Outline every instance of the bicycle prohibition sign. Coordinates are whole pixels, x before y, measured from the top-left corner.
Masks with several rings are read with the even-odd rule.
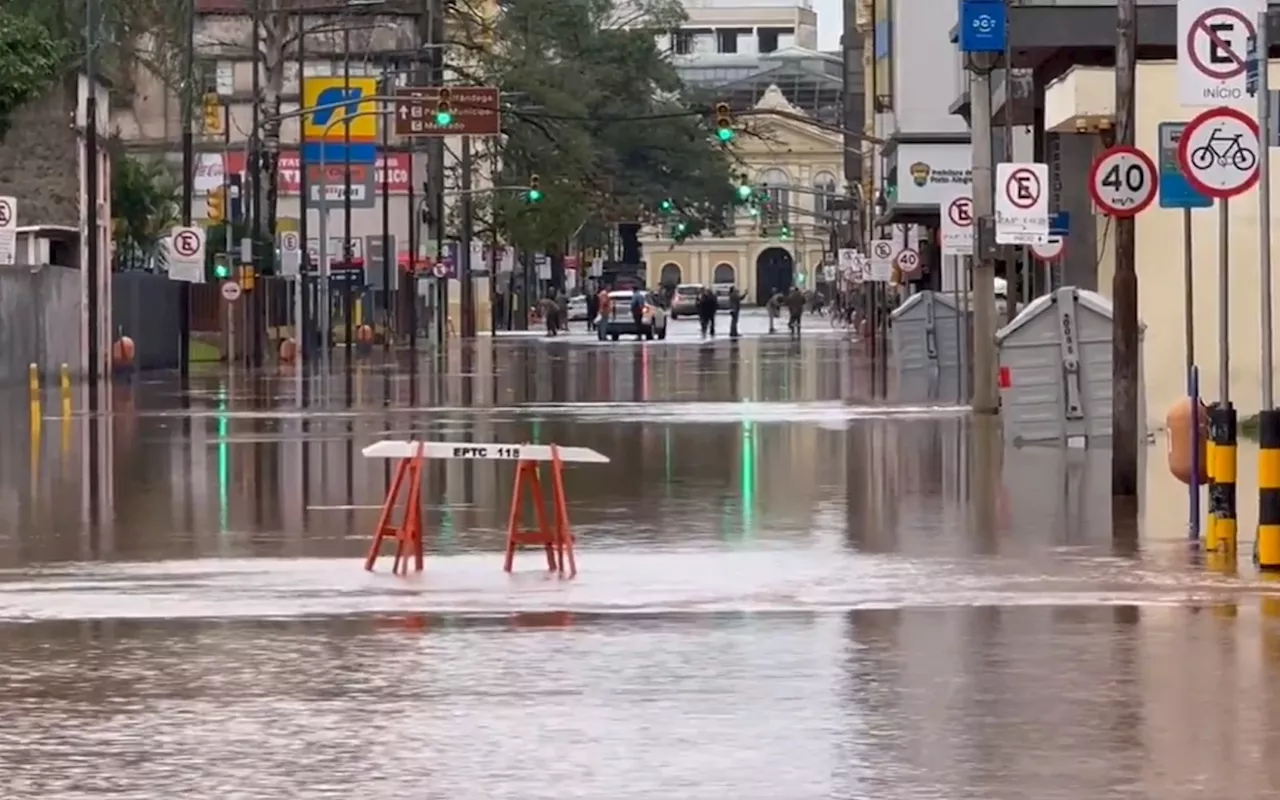
[[[1183,132],[1179,143],[1178,160],[1187,180],[1196,189],[1207,196],[1225,199],[1242,193],[1251,188],[1258,180],[1258,153],[1260,146],[1258,125],[1250,116],[1232,108],[1216,108],[1205,111],[1189,123]]]

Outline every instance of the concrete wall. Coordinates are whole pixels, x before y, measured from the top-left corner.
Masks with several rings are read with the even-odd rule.
[[[26,382],[30,363],[36,363],[46,378],[56,376],[62,363],[67,363],[74,371],[80,363],[80,335],[82,324],[80,270],[54,266],[21,267],[0,267],[0,387]]]
[[[0,194],[18,197],[18,225],[60,225],[76,227],[80,226],[79,203],[79,171],[73,167],[77,163],[78,135],[73,125],[74,109],[74,78],[70,84],[57,84],[40,99],[24,105],[12,114],[9,130],[0,141]]]
[[[960,84],[961,62],[949,50],[950,30],[958,20],[958,3],[939,3],[935,0],[893,0],[892,49],[888,56],[892,63],[893,96],[892,103],[898,133],[968,133],[965,121],[949,112],[950,105],[955,98]],[[884,94],[885,88],[877,86],[877,93]]]

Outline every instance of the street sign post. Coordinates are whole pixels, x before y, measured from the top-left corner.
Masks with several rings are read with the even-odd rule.
[[[922,262],[920,254],[916,249],[906,248],[901,251],[897,256],[895,260],[895,265],[905,279],[913,280],[919,277],[922,271]]]
[[[224,282],[221,286],[221,295],[228,303],[237,301],[242,295],[242,289],[238,282],[230,280]]]
[[[168,250],[168,272],[171,280],[203,284],[206,258],[206,234],[203,228],[196,226],[178,226],[171,229]]]
[[[942,255],[971,256],[974,252],[974,233],[972,209],[972,198],[968,196],[953,198],[947,206],[941,218],[940,241]]]
[[[279,235],[281,274],[290,277],[296,277],[300,274],[301,254],[301,243],[299,234],[295,231],[283,231]]]
[[[1159,155],[1159,207],[1170,209],[1187,209],[1212,207],[1213,200],[1195,189],[1186,178],[1178,159],[1178,146],[1183,132],[1187,124],[1183,122],[1161,122],[1158,127]]]
[[[871,254],[869,274],[866,279],[873,282],[889,282],[892,278],[894,263],[899,247],[893,240],[876,240],[871,243]]]
[[[1117,144],[1099,155],[1092,165],[1089,181],[1090,193],[1100,210],[1113,217],[1131,217],[1142,211],[1154,201],[1157,189],[1158,171],[1153,161],[1143,152],[1134,147]]]
[[[1061,259],[1065,252],[1066,241],[1065,237],[1057,235],[1050,235],[1045,241],[1031,245],[1031,254],[1041,261],[1055,261]]]
[[[435,115],[437,104],[440,100],[440,87],[412,87],[397,89],[394,111],[394,132],[400,136],[449,136],[454,135],[495,136],[501,133],[500,94],[498,87],[460,87],[449,86],[452,121],[444,126],[438,125]]]
[[[2,196],[0,200],[0,264],[7,265],[13,265],[16,261],[17,239],[17,198],[12,196]]]
[[[1266,8],[1266,0],[1177,0],[1177,31],[1179,92],[1182,106],[1209,107],[1243,105],[1249,103],[1247,92],[1247,42],[1255,33],[1255,19]]]
[[[1210,197],[1224,199],[1240,194],[1250,189],[1258,181],[1259,128],[1257,122],[1244,112],[1225,107],[1207,110],[1188,123],[1180,138],[1178,160],[1188,182],[1200,192]]]
[[[1048,191],[1048,165],[1041,163],[1002,163],[997,165],[995,210],[996,214],[995,236],[997,244],[1033,244],[1043,241],[1049,234]]]

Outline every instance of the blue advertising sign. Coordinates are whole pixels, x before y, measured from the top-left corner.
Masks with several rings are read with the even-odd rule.
[[[305,141],[302,145],[302,162],[310,164],[318,164],[322,161],[327,164],[351,163],[356,164],[376,164],[378,147],[377,143],[353,143],[348,146],[342,142]]]
[[[1196,190],[1187,180],[1182,171],[1178,156],[1178,146],[1183,131],[1188,125],[1184,122],[1161,122],[1158,127],[1159,153],[1159,204],[1161,208],[1174,209],[1183,209],[1206,208],[1213,206],[1213,199]]]
[[[1004,53],[1007,47],[1008,33],[1007,9],[1004,0],[960,0],[959,45],[962,53]]]

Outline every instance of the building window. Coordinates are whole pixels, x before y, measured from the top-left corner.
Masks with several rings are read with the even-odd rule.
[[[789,208],[790,204],[789,189],[791,182],[789,176],[780,169],[775,168],[764,171],[760,177],[759,184],[765,191],[768,197],[768,203],[762,214],[762,219],[765,224],[773,224],[784,223],[789,220]]]
[[[677,286],[681,283],[682,275],[682,271],[681,266],[673,262],[667,262],[662,266],[659,281],[660,285],[673,287]]]
[[[779,44],[779,33],[777,29],[771,29],[763,28],[758,30],[758,53],[771,53],[777,51]]]
[[[693,53],[694,43],[694,36],[692,32],[684,31],[677,31],[674,35],[674,53],[677,55],[689,55]]]
[[[714,267],[713,276],[713,284],[731,285],[736,283],[736,277],[735,268],[731,265],[727,263],[721,262]]]
[[[835,175],[829,172],[819,172],[814,179],[814,210],[820,214],[831,213],[833,204],[837,198],[837,184]]]
[[[738,53],[738,36],[736,30],[719,30],[716,35],[718,40],[717,44],[719,53]]]

